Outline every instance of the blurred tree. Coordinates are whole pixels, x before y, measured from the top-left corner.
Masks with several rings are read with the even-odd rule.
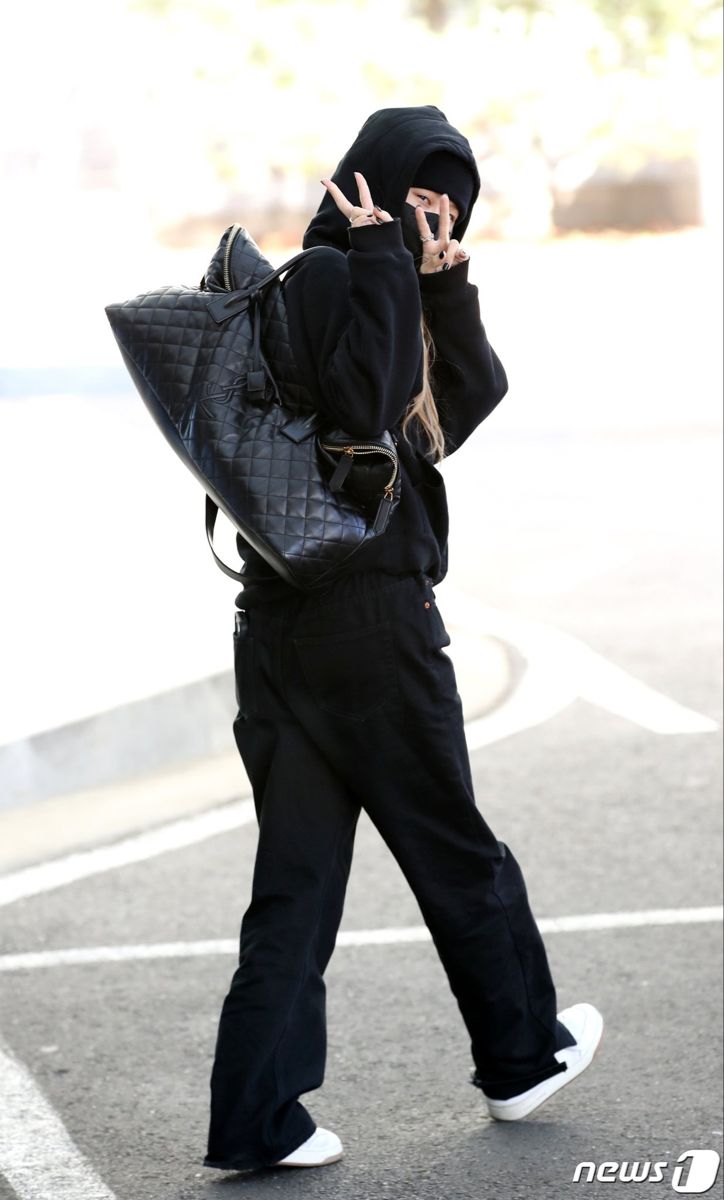
[[[714,74],[721,64],[720,0],[506,0],[247,0],[125,0],[126,9],[144,23],[139,45],[147,47],[155,35],[164,49],[163,64],[151,75],[160,107],[167,99],[173,128],[186,127],[211,189],[219,184],[233,211],[259,197],[273,193],[279,204],[313,203],[320,170],[329,171],[352,123],[380,105],[437,104],[468,130],[486,175],[486,228],[503,229],[520,217],[520,228],[545,229],[557,194],[571,194],[601,167],[624,179],[655,163],[671,164],[697,158],[704,103],[703,76]],[[158,167],[159,186],[165,188],[179,156],[168,155]],[[375,16],[384,8],[386,36],[381,42]],[[253,95],[252,120],[238,120]],[[333,52],[343,42],[348,47],[344,57]],[[284,180],[269,175],[272,168],[284,171]]]
[[[411,0],[410,10],[412,16],[422,18],[430,29],[436,33],[443,31],[452,15],[452,10],[460,6],[453,0]]]
[[[721,8],[719,0],[639,0],[635,7],[622,0],[590,0],[593,10],[598,13],[607,29],[614,33],[618,40],[621,54],[621,65],[625,68],[644,71],[650,69],[653,60],[665,61],[676,41],[688,43],[698,70],[704,75],[721,69],[721,37],[719,27]]]
[[[617,38],[620,52],[620,65],[626,69],[648,70],[652,59],[665,59],[670,52],[672,38],[688,41],[702,73],[714,73],[721,69],[720,0],[638,0],[634,6],[627,0],[582,0],[582,6],[598,14],[605,28]],[[537,14],[544,13],[565,20],[565,14],[557,7],[557,0],[410,0],[409,9],[411,16],[422,19],[433,33],[441,33],[456,15],[463,15],[473,22],[477,21],[484,10],[516,11],[524,15],[529,29]]]

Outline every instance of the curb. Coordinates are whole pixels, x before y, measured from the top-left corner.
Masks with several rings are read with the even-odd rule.
[[[194,759],[217,756],[233,746],[231,726],[236,712],[233,669],[165,692],[0,746],[0,777],[4,781],[0,811],[34,804],[73,793],[113,786],[159,770],[175,771]],[[471,633],[450,624],[453,660],[466,721],[485,715],[500,704],[509,691],[513,672],[507,648],[496,638]]]
[[[235,713],[234,680],[232,669],[119,707],[0,746],[0,777],[4,781],[0,811],[30,805],[73,793],[119,784],[150,772],[175,769],[190,760],[218,754],[233,745],[230,729]]]
[[[231,726],[235,713],[233,670],[182,687],[0,748],[0,772],[9,779],[11,785],[0,809],[0,872],[114,840],[251,795],[248,777],[234,744]],[[507,646],[495,637],[470,635],[449,624],[454,650],[453,658],[466,723],[489,714],[505,700],[514,682],[514,669]]]

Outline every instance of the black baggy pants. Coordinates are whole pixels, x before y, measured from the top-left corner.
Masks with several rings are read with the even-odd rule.
[[[399,864],[415,896],[467,1028],[478,1079],[487,1094],[504,1099],[564,1069],[553,1052],[572,1040],[557,1020],[556,995],[543,942],[532,915],[521,870],[509,848],[497,840],[476,806],[462,712],[452,661],[443,648],[451,643],[429,578],[423,574],[392,575],[372,570],[340,577],[324,597],[293,593],[290,599],[237,614],[234,651],[238,712],[232,728],[251,785],[260,828],[250,901],[241,925],[239,963],[222,1007],[211,1079],[211,1117],[205,1166],[234,1170],[271,1165],[305,1141],[317,1126],[298,1096],[322,1086],[326,1058],[325,975],[341,919],[357,821],[363,806]]]

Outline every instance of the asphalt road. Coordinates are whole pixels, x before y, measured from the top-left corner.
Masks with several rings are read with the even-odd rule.
[[[670,1193],[674,1163],[687,1149],[721,1149],[721,923],[712,919],[664,925],[653,918],[647,924],[545,933],[561,1008],[584,999],[598,1005],[606,1023],[601,1050],[589,1071],[528,1120],[508,1127],[487,1120],[479,1092],[468,1084],[469,1040],[431,942],[338,945],[327,973],[329,1042],[326,1082],[303,1100],[318,1123],[340,1134],[346,1157],[325,1169],[224,1174],[204,1168],[208,1083],[219,1009],[234,963],[231,952],[6,971],[0,993],[0,1033],[13,1063],[23,1065],[40,1097],[52,1107],[90,1171],[74,1192],[53,1177],[43,1125],[26,1141],[23,1190],[0,1180],[1,1200],[108,1200],[98,1181],[118,1200],[209,1200],[213,1197],[319,1196],[343,1200],[469,1200],[583,1196],[655,1197]],[[546,446],[510,434],[486,441],[487,476],[477,512],[497,511],[502,518],[470,528],[458,521],[451,549],[457,583],[502,611],[568,633],[662,696],[721,726],[721,633],[714,431],[680,429],[606,439],[560,437]],[[470,751],[479,806],[498,836],[512,847],[525,872],[533,910],[539,918],[697,909],[721,904],[720,732],[656,732],[645,725],[646,697],[633,700],[629,716],[578,696],[552,717]],[[0,908],[2,954],[84,947],[235,939],[250,887],[257,828],[251,822],[219,836]],[[390,853],[362,815],[342,931],[422,925],[419,910]],[[664,1182],[571,1182],[577,1162],[667,1162]],[[462,515],[480,481],[478,452],[470,453],[451,484],[451,507]],[[0,1074],[0,1131],[13,1129],[7,1077]]]

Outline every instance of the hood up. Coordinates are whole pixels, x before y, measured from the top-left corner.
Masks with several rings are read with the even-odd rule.
[[[470,143],[447,119],[442,111],[434,105],[383,108],[375,112],[366,120],[353,144],[340,161],[331,177],[351,203],[359,204],[359,193],[353,171],[361,172],[368,183],[373,200],[394,217],[400,217],[410,187],[414,184],[425,185],[425,180],[415,178],[416,169],[428,155],[437,150],[448,150],[460,156],[470,166],[475,182],[469,208],[463,219],[455,223],[453,234],[456,239],[462,239],[480,190],[480,178]],[[349,249],[348,222],[327,191],[303,236],[303,248],[321,245],[333,246],[346,253]]]

